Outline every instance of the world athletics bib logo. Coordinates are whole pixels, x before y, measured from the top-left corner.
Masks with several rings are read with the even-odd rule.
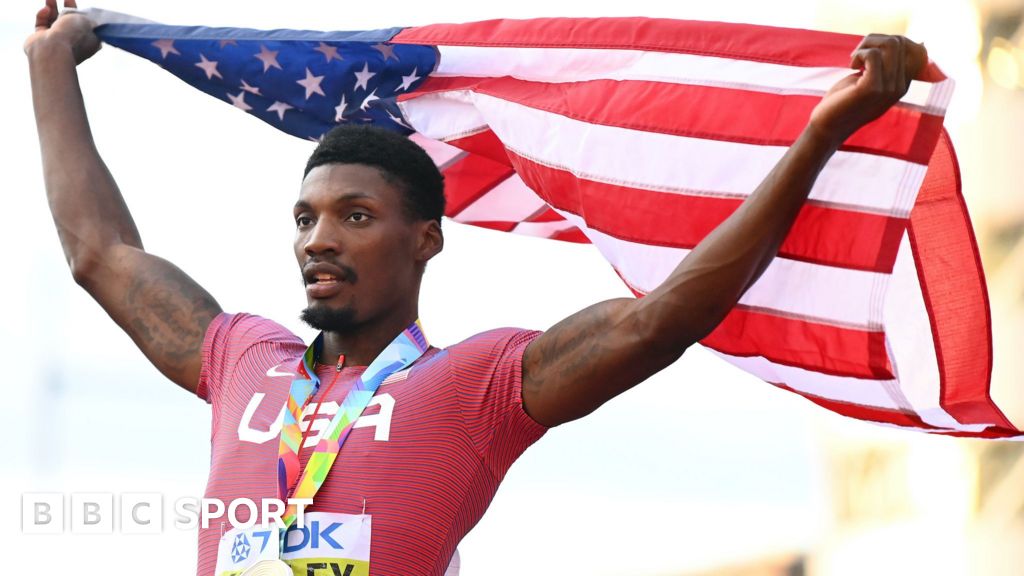
[[[235,538],[231,553],[232,561],[236,563],[242,562],[248,558],[251,547],[248,539],[245,534],[238,534]]]

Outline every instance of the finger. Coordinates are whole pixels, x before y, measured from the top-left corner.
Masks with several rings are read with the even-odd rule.
[[[65,8],[69,8],[76,9],[77,5],[76,0],[65,0],[64,4]]]
[[[868,37],[864,37],[854,49],[851,53],[851,58],[859,51],[865,48],[865,44],[868,40]]]
[[[879,40],[882,36],[878,34],[869,34],[863,37],[857,47],[853,50],[854,53],[860,50],[868,48],[878,48]]]
[[[887,35],[871,33],[865,36],[851,55],[852,60],[851,65],[852,68],[863,69],[864,63],[862,58],[856,58],[857,54],[864,54],[863,50],[873,49],[880,50],[886,65],[885,70],[887,71],[895,69],[895,63],[888,60],[890,60],[886,53],[891,47],[890,41],[892,37]]]
[[[897,75],[900,69],[900,65],[899,61],[902,57],[901,47],[898,38],[893,36],[887,36],[880,40],[880,48],[883,58],[884,69],[883,79],[884,89],[889,92],[895,92],[898,86],[902,81],[902,76]]]
[[[864,48],[854,52],[853,57],[855,65],[851,67],[863,69],[863,73],[857,84],[873,91],[880,92],[884,90],[884,62],[881,50],[877,48]]]
[[[906,92],[910,84],[912,78],[908,77],[906,72],[907,48],[907,43],[901,35],[896,37],[898,48],[896,61],[897,63],[897,68],[895,72],[895,80],[901,95]]]
[[[883,47],[886,40],[889,36],[881,34],[874,33],[864,36],[854,52],[859,50],[871,48],[879,48]]]
[[[47,27],[52,26],[56,20],[59,14],[59,11],[57,5],[57,0],[46,0],[46,7],[48,10],[48,14]]]
[[[850,67],[856,69],[863,69],[864,64],[862,56],[859,59],[858,55],[863,55],[863,51],[869,49],[878,49],[882,47],[882,42],[886,36],[875,34],[869,34],[862,38],[859,44],[851,53],[851,60]]]
[[[40,30],[45,29],[49,27],[49,8],[45,6],[37,12],[35,23],[35,29]]]
[[[909,39],[905,39],[905,46],[907,50],[907,63],[906,74],[908,78],[912,80],[918,76],[924,69],[927,65],[929,60],[927,50],[923,43],[917,43]]]

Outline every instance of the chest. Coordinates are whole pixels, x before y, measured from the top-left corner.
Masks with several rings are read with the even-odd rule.
[[[356,421],[318,497],[322,500],[350,500],[360,503],[369,496],[400,489],[411,481],[430,484],[432,479],[463,466],[465,462],[476,460],[453,389],[442,372],[428,365],[394,374],[381,385]],[[277,460],[280,436],[288,402],[289,378],[264,378],[246,381],[235,381],[218,408],[212,438],[210,489],[228,497],[236,489],[276,497]],[[333,386],[327,386],[335,374],[321,373],[321,387],[302,411],[298,426],[304,435],[299,454],[300,465],[305,466],[313,450],[336,416],[359,374],[347,374],[343,372]]]

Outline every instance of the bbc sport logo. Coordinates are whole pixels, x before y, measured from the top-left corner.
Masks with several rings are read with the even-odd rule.
[[[156,534],[164,531],[164,518],[172,515],[174,528],[182,530],[193,530],[200,526],[205,530],[216,520],[225,520],[233,528],[247,530],[256,526],[257,518],[262,518],[261,528],[274,524],[283,529],[282,517],[288,504],[297,508],[295,526],[300,529],[305,527],[304,510],[314,502],[311,498],[290,499],[286,502],[279,499],[264,499],[257,501],[246,498],[235,499],[226,504],[219,499],[201,498],[181,498],[174,501],[170,515],[165,513],[162,493],[121,493],[116,500],[114,493],[23,493],[22,498],[22,532],[26,534],[111,534],[116,531],[123,534]],[[235,542],[235,549],[240,556],[248,556],[251,542]],[[245,521],[240,520],[240,510],[246,510]]]

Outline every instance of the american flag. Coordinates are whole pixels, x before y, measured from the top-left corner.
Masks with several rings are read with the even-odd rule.
[[[728,216],[750,194],[798,136],[819,99],[837,81],[845,76],[857,36],[736,24],[636,18],[503,20],[357,32],[268,31],[162,25],[102,11],[91,11],[102,40],[155,62],[190,84],[294,136],[314,140],[339,123],[371,123],[408,134],[429,152],[445,175],[449,217],[457,221],[499,230],[595,245],[634,293],[641,296],[657,286],[704,236]],[[990,397],[992,355],[990,315],[980,260],[961,192],[956,157],[942,123],[954,83],[931,63],[896,107],[852,136],[823,170],[778,257],[717,329],[701,343],[732,364],[840,414],[887,425],[945,434],[995,438],[1024,437]]]

